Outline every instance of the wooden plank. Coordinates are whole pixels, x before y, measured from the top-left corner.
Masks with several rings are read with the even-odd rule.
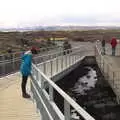
[[[7,77],[5,77],[1,79],[1,83],[2,85],[2,80],[6,80],[8,79],[8,82],[3,82],[3,87],[5,84],[9,84],[9,86],[8,86],[4,89],[0,89],[0,119],[3,120],[40,120],[40,116],[39,115],[36,111],[36,107],[33,103],[31,99],[26,99],[22,98],[21,93],[21,81],[19,75],[15,74],[16,75],[12,75],[6,78]],[[8,83],[11,81],[9,79],[13,79],[11,80],[15,82],[12,82],[12,84]]]

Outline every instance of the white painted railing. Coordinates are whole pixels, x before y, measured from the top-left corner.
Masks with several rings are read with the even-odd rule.
[[[101,71],[103,74],[106,80],[108,81],[111,86],[113,90],[116,95],[116,97],[119,104],[120,102],[119,103],[120,100],[120,69],[113,68],[112,64],[106,59],[105,58],[104,54],[103,56],[102,53],[102,49],[99,49],[101,48],[97,45],[99,44],[96,44],[96,50],[95,54],[96,56],[96,60],[100,69],[101,69]]]
[[[34,100],[35,99],[37,107],[40,112],[42,116],[43,120],[71,120],[71,118],[70,107],[74,108],[77,113],[78,113],[80,117],[84,118],[86,120],[96,120],[91,116],[82,108],[69,96],[60,88],[51,80],[44,74],[34,65],[33,64],[32,69],[33,69],[31,85],[31,89],[33,96]],[[54,101],[54,91],[58,91],[57,92],[64,100],[64,113],[61,112]],[[44,87],[46,83],[47,83],[49,87],[48,92]]]
[[[18,71],[20,68],[21,59],[22,53],[20,52],[18,53],[8,54],[4,54],[0,56],[0,76],[1,78],[4,74],[5,75]],[[56,57],[56,53],[58,55],[59,52],[62,51],[62,48],[58,47],[59,48],[48,48],[54,50],[54,52],[50,54],[47,54],[51,51],[46,51],[47,53],[43,55],[42,55],[43,53],[38,54],[33,57],[34,63],[37,64],[51,59],[55,57]],[[56,51],[58,52],[55,52]]]
[[[92,50],[86,51],[86,50],[83,46],[82,48],[78,47],[80,48],[74,48],[70,54],[67,54],[68,51],[64,51],[65,55],[64,56],[63,52],[58,54],[60,55],[53,59],[42,63],[38,65],[37,66],[33,64],[32,67],[32,72],[31,79],[32,77],[31,84],[31,89],[33,96],[34,100],[35,99],[37,107],[41,114],[43,120],[72,120],[70,108],[72,107],[79,116],[79,119],[90,120],[96,120],[91,116],[82,108],[69,96],[60,88],[50,79],[50,77],[68,68],[81,60],[82,58],[83,57],[87,55],[91,55],[90,53],[94,54],[94,47]],[[54,100],[54,93],[55,91],[60,95],[63,100],[64,98],[64,113],[60,110]],[[48,86],[46,90],[46,85]]]
[[[21,59],[22,54],[26,51],[22,51],[22,52],[6,53],[6,54],[2,54],[0,55],[0,64],[1,62],[8,62],[9,60],[18,60],[18,59]],[[50,50],[56,49],[57,51],[59,49],[62,50],[62,48],[58,46],[54,46],[54,47],[46,47],[46,48],[41,48],[40,51],[39,50],[37,56],[35,58],[38,58],[39,57],[40,58],[41,57],[43,60],[44,58],[48,57],[47,55],[43,55],[42,53],[49,51]],[[42,55],[41,55],[42,54]]]
[[[112,55],[112,48],[110,43],[106,43],[105,46],[105,54],[108,55]],[[120,43],[118,43],[116,47],[115,56],[120,56]],[[103,52],[102,46],[100,41],[98,42],[96,42],[96,44],[98,48],[101,52],[102,54]]]
[[[94,48],[89,50],[87,50],[83,47],[85,46],[80,47],[82,46],[71,49],[60,52],[58,52],[55,54],[53,55],[56,57],[52,57],[54,58],[47,61],[41,63],[36,66],[46,75],[50,78],[51,77],[57,74],[58,73],[59,73],[67,68],[68,68],[72,65],[76,63],[82,59],[86,56],[94,56],[95,52],[94,54]]]

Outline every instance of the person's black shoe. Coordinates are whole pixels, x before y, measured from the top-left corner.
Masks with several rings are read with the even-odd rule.
[[[30,98],[31,96],[30,95],[26,93],[26,94],[21,95],[24,97],[22,98]]]

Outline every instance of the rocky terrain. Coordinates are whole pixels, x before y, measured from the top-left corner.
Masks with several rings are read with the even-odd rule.
[[[119,120],[120,118],[120,105],[117,104],[115,97],[115,95],[112,90],[108,83],[105,80],[98,67],[95,63],[94,65],[81,64],[77,69],[73,71],[68,75],[61,79],[62,80],[57,81],[57,85],[58,85],[68,94],[82,107],[91,115],[97,120]],[[55,98],[54,98],[58,105],[61,110],[63,111],[63,100],[55,91]],[[80,119],[80,118],[73,108],[71,108],[71,114],[74,119],[73,120],[82,120],[82,118]],[[89,74],[93,72],[95,74]]]

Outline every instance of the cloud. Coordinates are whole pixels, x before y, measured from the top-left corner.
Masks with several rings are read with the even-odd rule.
[[[119,7],[120,1],[118,0],[71,0],[0,0],[0,23],[1,27],[12,27],[10,26],[16,27],[20,26],[22,27],[26,26],[49,25],[62,25],[75,24],[79,25],[83,24],[90,25],[95,25],[101,23],[107,24],[110,23],[118,24],[120,19],[120,11]]]

